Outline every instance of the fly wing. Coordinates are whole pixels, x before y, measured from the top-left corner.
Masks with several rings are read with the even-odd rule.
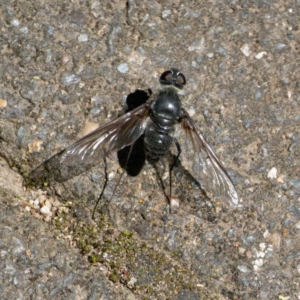
[[[193,121],[186,111],[184,109],[181,121],[181,127],[177,126],[183,131],[183,139],[180,143],[181,149],[182,151],[180,156],[182,163],[191,173],[194,177],[201,185],[209,197],[214,197],[222,202],[229,204],[233,207],[238,207],[242,205],[239,202],[238,196],[234,186],[226,170],[216,155],[199,130],[197,130]]]
[[[72,145],[66,148],[60,159],[60,163],[67,165],[79,164],[83,165],[85,164],[89,165],[99,161],[99,160],[120,149],[131,144],[138,139],[145,130],[147,123],[147,118],[149,114],[149,106],[146,104],[138,108],[129,112],[115,120],[99,128],[80,139]]]
[[[147,125],[149,113],[149,104],[145,104],[108,123],[83,137],[70,146],[55,155],[31,172],[29,176],[29,184],[40,184],[46,181],[53,179],[60,182],[67,180],[77,175],[100,163],[103,158],[118,150],[135,142],[144,132]]]

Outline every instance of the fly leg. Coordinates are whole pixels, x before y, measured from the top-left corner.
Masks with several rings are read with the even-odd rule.
[[[169,185],[170,191],[169,196],[168,200],[169,198],[169,204],[171,204],[172,194],[172,171],[174,167],[178,160],[181,153],[181,148],[179,143],[177,139],[175,138],[174,137],[174,142],[176,146],[178,152],[173,162],[170,167],[169,172]]]
[[[92,215],[92,219],[94,219],[94,216],[96,208],[103,195],[108,182],[107,166],[106,159],[105,157],[104,159],[104,165],[105,163],[104,171],[105,175],[104,180],[104,184],[101,192],[98,198],[94,207]]]

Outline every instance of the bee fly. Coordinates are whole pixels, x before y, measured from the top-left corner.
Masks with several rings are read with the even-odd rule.
[[[206,141],[187,112],[181,105],[179,93],[186,84],[185,76],[177,69],[173,68],[162,73],[160,77],[161,90],[144,104],[128,112],[124,115],[86,135],[59,153],[49,159],[32,172],[29,177],[31,182],[37,182],[51,177],[57,181],[64,181],[83,172],[97,164],[112,153],[132,144],[144,133],[144,149],[146,157],[149,161],[155,162],[168,153],[174,143],[177,149],[176,160],[180,157],[183,165],[201,185],[209,197],[214,197],[220,201],[235,207],[241,206],[234,186],[226,170],[210,146]],[[175,163],[170,167],[170,173]]]

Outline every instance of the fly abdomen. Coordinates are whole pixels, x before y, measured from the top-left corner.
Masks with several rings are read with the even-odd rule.
[[[167,130],[163,129],[164,128],[160,128],[153,122],[151,122],[145,132],[145,136],[144,141],[146,153],[147,158],[151,161],[156,161],[161,157],[168,153],[169,150],[173,141],[173,137],[169,134],[171,129]],[[172,130],[173,132],[173,127]]]

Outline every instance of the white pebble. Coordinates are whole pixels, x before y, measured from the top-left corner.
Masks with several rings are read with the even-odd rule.
[[[274,167],[272,167],[270,171],[268,173],[267,178],[274,179],[278,178],[277,177],[277,169]]]
[[[13,19],[11,22],[11,26],[12,25],[16,27],[17,27],[21,24],[20,23],[17,19]]]
[[[45,215],[49,215],[50,213],[50,211],[48,207],[47,206],[43,206],[40,210],[41,213]]]
[[[240,49],[245,56],[248,57],[250,56],[251,52],[250,48],[248,44],[243,44],[240,48]]]
[[[260,251],[256,253],[256,255],[259,259],[259,257],[263,258],[265,255],[266,254],[262,251]]]
[[[212,53],[207,53],[207,57],[209,58],[213,58],[214,54],[215,53],[210,52]]]
[[[270,234],[268,230],[266,229],[264,233],[263,234],[264,238],[267,238]]]
[[[108,179],[110,180],[114,178],[115,177],[115,173],[113,171],[108,174]]]
[[[264,55],[267,55],[267,52],[263,51],[261,52],[260,52],[254,57],[259,60],[262,58],[263,58]]]
[[[48,200],[45,201],[45,206],[47,206],[49,210],[50,211],[52,207],[52,203]]]
[[[137,281],[138,280],[134,277],[131,277],[128,283],[126,284],[130,287],[133,287],[134,285]]]
[[[258,267],[260,266],[254,265],[253,268],[255,272],[258,272],[260,268]]]
[[[24,26],[20,28],[20,32],[24,34],[28,34],[29,30],[27,26]]]
[[[165,18],[167,18],[170,14],[171,16],[171,10],[166,10],[162,11],[162,17]]]
[[[260,243],[259,246],[262,251],[264,251],[266,248],[266,244],[264,243]]]
[[[170,202],[170,206],[173,207],[179,207],[180,205],[179,199],[174,197],[171,197]]]
[[[263,259],[258,258],[258,260],[257,258],[254,262],[254,266],[255,265],[259,267],[263,266]]]
[[[117,70],[121,73],[127,73],[129,70],[128,64],[127,63],[124,63],[120,64],[117,68]]]
[[[86,34],[80,34],[78,37],[78,41],[81,42],[87,42],[88,40],[88,35]]]

